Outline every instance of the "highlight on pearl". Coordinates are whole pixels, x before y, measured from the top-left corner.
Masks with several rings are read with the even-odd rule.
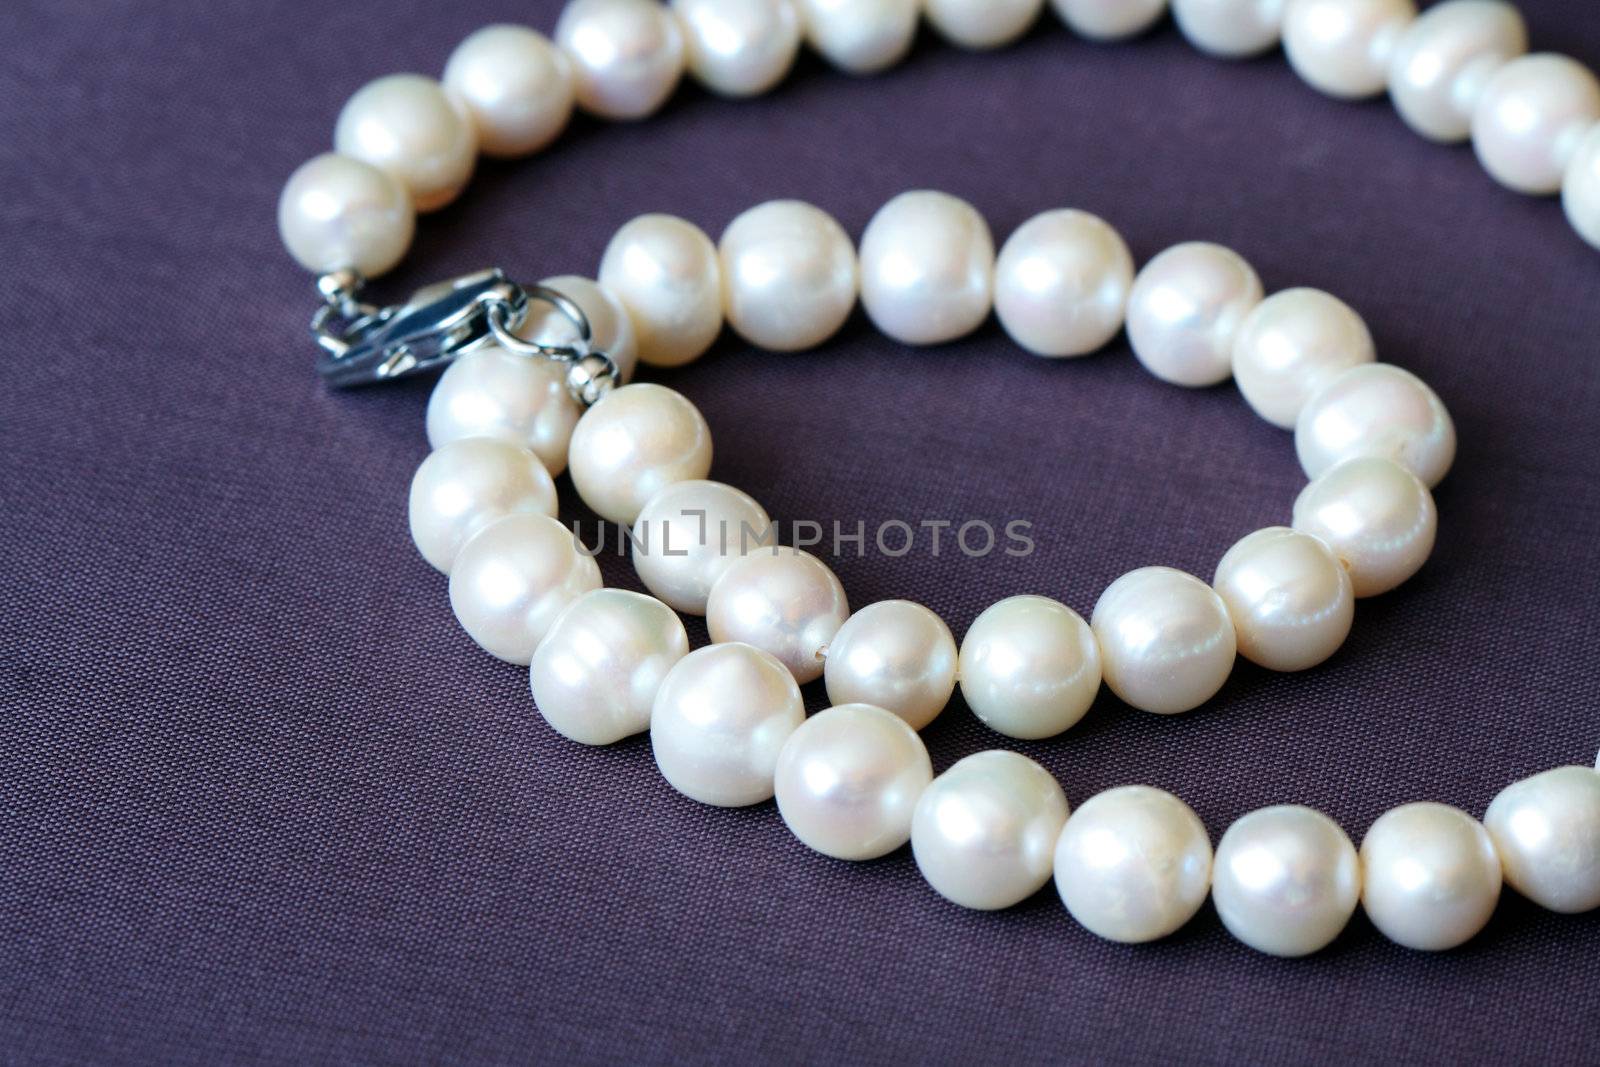
[[[1256,56],[1275,48],[1280,40],[1285,0],[1171,0],[1172,13],[1181,33],[1195,47],[1215,57],[1226,59],[1243,59]]]
[[[1184,572],[1168,567],[1146,567],[1121,576],[1103,592],[1089,621],[1099,644],[1105,681],[1117,696],[1132,707],[1158,714],[1176,714],[1195,709],[1216,694],[1232,670],[1238,648],[1234,624],[1222,599],[1209,585]]]
[[[669,671],[689,653],[688,637],[682,622],[668,606],[652,597],[620,589],[599,588],[578,598],[559,615],[534,653],[530,666],[530,688],[537,708],[549,725],[568,739],[587,745],[608,745],[650,728],[654,697]]]
[[[771,655],[741,643],[719,643],[689,653],[670,669],[656,691],[649,720],[652,748],[658,768],[675,790],[701,803],[724,807],[748,806],[772,798],[777,761],[788,739],[806,720],[801,694],[789,671]]]
[[[1125,242],[1113,228],[1096,216],[1077,210],[1055,210],[1038,215],[1024,223],[1005,243],[995,265],[994,306],[999,322],[1016,343],[1037,355],[1052,357],[1080,356],[1100,349],[1122,329],[1134,275],[1134,262]]]
[[[722,286],[717,251],[705,233],[688,221],[662,213],[639,216],[623,226],[606,246],[597,279],[626,309],[636,331],[640,361],[658,367],[678,367],[698,359],[716,339],[722,327]]]
[[[631,530],[631,554],[636,573],[649,591],[677,611],[705,616],[711,588],[736,559],[775,544],[776,530],[764,509],[751,496],[723,483],[701,480],[674,482],[648,499]]]
[[[951,43],[969,49],[982,50],[998,48],[1015,41],[1028,31],[1037,20],[1044,5],[1044,0],[923,0],[924,12],[932,26]]]
[[[459,356],[437,380],[426,409],[426,435],[435,451],[453,442],[474,437],[488,437],[528,449],[538,457],[553,478],[567,469],[569,444],[582,410],[566,389],[566,368],[551,361],[530,359],[492,345]]]
[[[370,278],[386,273],[402,259],[414,235],[415,213],[408,190],[390,174],[364,161],[328,152],[300,165],[284,186],[277,209],[280,238],[293,257],[308,270],[321,273],[350,269]]]
[[[394,74],[370,82],[351,97],[338,117],[333,142],[338,153],[366,162],[394,177],[409,193],[416,211],[424,213],[438,210],[453,201],[465,187],[474,170],[478,148],[475,132],[464,103],[430,78],[412,74]]]
[[[1528,38],[1525,22],[1514,6],[1501,0],[1448,0],[1428,8],[1400,37],[1390,61],[1388,80],[1390,96],[1398,113],[1413,130],[1434,141],[1452,143],[1469,138],[1474,107],[1490,77],[1507,62],[1527,52]]]
[[[1538,774],[1507,787],[1491,802],[1483,821],[1502,861],[1506,881],[1522,895],[1551,911],[1574,914],[1600,908],[1600,770],[1568,765]]]
[[[913,729],[922,730],[944,710],[956,686],[958,651],[949,627],[937,614],[919,604],[901,599],[870,604],[849,616],[828,644],[823,673],[829,700],[835,704],[864,703],[884,708],[905,720]]]
[[[1356,598],[1374,596],[1394,589],[1419,571],[1433,550],[1437,531],[1437,510],[1428,488],[1411,472],[1386,458],[1359,458],[1342,463],[1314,479],[1298,496],[1293,507],[1293,528],[1324,541],[1348,571]]]
[[[1091,40],[1107,42],[1127,39],[1142,33],[1157,22],[1166,9],[1167,0],[1051,0],[1052,5],[1060,18],[1076,33]]]
[[[1332,97],[1353,100],[1374,96],[1386,89],[1389,60],[1402,34],[1416,17],[1416,7],[1412,0],[1289,0],[1284,14],[1283,47],[1291,65],[1309,85]]]
[[[527,27],[501,24],[484,27],[462,41],[448,59],[441,82],[463,103],[476,133],[479,150],[491,157],[512,158],[528,155],[549,145],[566,127],[575,105],[571,62],[547,37]]]
[[[1560,190],[1567,166],[1585,133],[1600,123],[1600,82],[1586,67],[1565,56],[1546,53],[1524,56],[1507,63],[1495,73],[1484,88],[1473,113],[1472,140],[1478,159],[1491,176],[1509,189],[1531,195],[1550,195]]]
[[[1437,394],[1417,377],[1400,368],[1385,363],[1353,367],[1330,380],[1306,402],[1295,428],[1295,447],[1305,473],[1312,478],[1348,459],[1374,457],[1389,459],[1411,471],[1431,489],[1441,481],[1454,463],[1457,435],[1451,417]]]
[[[1077,724],[1092,705],[1102,681],[1101,649],[1085,620],[1063,604],[1043,596],[1011,596],[989,607],[971,624],[959,652],[959,676],[963,696],[974,714],[990,728],[1013,738],[1039,739],[1057,735]]]
[[[880,72],[900,62],[909,53],[915,37],[921,4],[920,0],[796,0],[808,43],[836,67],[854,75],[867,75]]]
[[[858,267],[854,246],[842,227],[827,213],[802,201],[782,200],[764,203],[737,216],[724,231],[719,246],[722,298],[728,325],[752,344],[772,351],[796,351],[816,347],[834,335],[844,323],[857,303]]]
[[[1285,805],[1258,810],[1242,817],[1228,829],[1217,846],[1213,874],[1212,898],[1223,924],[1240,941],[1262,952],[1279,957],[1300,957],[1327,947],[1343,930],[1354,912],[1362,889],[1358,854],[1345,832],[1323,814],[1303,806]]]
[[[1246,401],[1265,420],[1284,429],[1293,428],[1308,399],[1343,370],[1376,360],[1373,338],[1361,316],[1337,297],[1317,289],[1299,288],[1276,293],[1262,301],[1242,323],[1232,348],[1232,373]]]
[[[1063,903],[1076,920],[1098,936],[1122,943],[1142,943],[1169,936],[1190,920],[1204,903],[1210,886],[1213,855],[1207,832],[1197,815],[1182,800],[1162,790],[1144,786],[1126,786],[1105,791],[1084,802],[1068,820],[1054,852],[1054,877]]]
[[[1256,664],[1277,671],[1302,671],[1325,661],[1343,644],[1353,624],[1355,599],[1349,574],[1327,544],[1314,536],[1283,527],[1270,527],[1250,534],[1231,547],[1219,563],[1213,584],[1235,626],[1239,653]]]
[[[1474,937],[1487,924],[1498,902],[1502,883],[1501,861],[1486,829],[1469,815],[1445,804],[1413,803],[1389,811],[1374,823],[1361,843],[1360,854],[1363,881],[1362,902],[1366,914],[1387,938],[1410,949],[1439,952],[1459,946]]]
[[[1169,383],[1194,388],[1210,386],[1227,380],[1232,373],[1234,338],[1246,316],[1262,301],[1263,287],[1255,271],[1236,252],[1208,242],[1191,242],[1171,247],[1151,260],[1136,276],[1129,297],[1126,323],[1129,340],[1137,358],[1154,376]]]
[[[450,603],[459,623],[471,638],[493,656],[526,667],[556,619],[575,599],[602,586],[597,562],[582,550],[574,534],[554,518],[541,514],[521,513],[505,516],[476,533],[458,552],[450,573],[449,588]]]
[[[423,558],[447,575],[462,546],[477,532],[506,515],[525,512],[555,517],[559,505],[553,480],[535,454],[527,449],[490,438],[470,438],[452,442],[431,453],[416,471],[410,486],[408,514],[412,538]]]
[[[713,462],[710,430],[697,408],[679,393],[659,385],[641,383],[617,388],[588,409],[572,433],[570,451],[572,481],[583,501],[606,521],[632,524],[651,497],[674,482],[704,479]]]
[[[676,87],[684,70],[684,41],[679,23],[665,6],[652,0],[569,0],[556,24],[554,39],[572,63],[574,91],[578,106],[600,117],[617,120],[632,120],[646,117],[659,110]]]
[[[920,190],[899,194],[878,210],[866,228],[860,243],[861,299],[866,312],[882,333],[912,346],[948,342],[972,332],[986,319],[992,307],[995,251],[987,223],[970,204],[946,193]]]
[[[853,704],[832,707],[809,718],[792,733],[779,754],[775,779],[775,793],[780,817],[804,845],[833,858],[858,861],[876,858],[898,849],[910,839],[915,806],[932,779],[932,766],[922,740],[910,726],[890,712],[869,705]]]
[[[697,80],[713,91],[732,98],[764,94],[788,75],[798,53],[801,36],[799,17],[789,0],[671,0],[671,7],[684,32],[687,69]]]
[[[1065,794],[1052,775],[1034,760],[1010,751],[987,751],[964,757],[931,782],[916,804],[911,825],[911,844],[916,865],[932,888],[950,902],[972,909],[995,910],[1009,907],[1033,895],[1051,879],[1055,847],[1070,812]]]
[[[803,685],[824,673],[822,654],[850,614],[842,584],[827,565],[809,553],[785,547],[756,550],[728,564],[711,589],[706,608],[708,630],[713,642],[744,642],[775,655]]]

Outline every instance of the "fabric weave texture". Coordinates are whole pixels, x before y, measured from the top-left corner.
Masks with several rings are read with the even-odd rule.
[[[1600,1063],[1600,915],[1550,916],[1508,892],[1488,931],[1461,950],[1430,957],[1389,945],[1360,914],[1334,946],[1308,961],[1274,961],[1231,940],[1209,906],[1175,938],[1138,948],[1101,942],[1074,924],[1051,890],[998,915],[962,912],[925,887],[907,850],[858,866],[808,853],[771,806],[713,811],[674,794],[653,768],[647,738],[596,751],[564,742],[535,713],[524,672],[479,652],[453,623],[443,582],[410,547],[404,509],[430,383],[331,393],[316,381],[304,323],[315,294],[277,242],[273,207],[288,172],[327,145],[342,100],[372,76],[439,69],[457,40],[493,20],[553,27],[557,2],[8,0],[0,13],[0,328],[8,350],[0,410],[0,1061],[17,1064],[562,1063]],[[1117,225],[1141,262],[1179,240],[1213,239],[1241,251],[1272,289],[1317,285],[1359,309],[1387,358],[1433,383],[1457,418],[1461,457],[1439,492],[1441,542],[1426,570],[1396,593],[1360,603],[1353,637],[1328,665],[1291,677],[1241,665],[1217,700],[1185,717],[1145,716],[1106,696],[1063,738],[1021,745],[985,731],[958,700],[924,733],[937,770],[981,748],[1016,747],[1052,769],[1075,804],[1114,784],[1156,784],[1188,800],[1214,837],[1252,808],[1295,801],[1329,812],[1357,839],[1389,807],[1430,798],[1479,814],[1505,784],[1550,766],[1592,762],[1600,742],[1600,478],[1600,256],[1572,235],[1558,206],[1497,189],[1466,150],[1422,142],[1384,105],[1328,101],[1301,84],[1279,56],[1226,65],[1189,49],[1169,23],[1125,46],[1076,41],[1049,15],[1021,44],[994,54],[966,54],[924,35],[909,62],[882,77],[852,80],[810,57],[769,97],[733,103],[686,84],[660,117],[622,126],[579,120],[548,154],[484,166],[459,204],[422,220],[415,249],[382,293],[495,264],[522,278],[594,271],[608,236],[634,214],[667,210],[717,233],[742,209],[781,196],[816,202],[857,236],[880,203],[910,187],[967,197],[1003,238],[1038,210],[1080,206]],[[1254,417],[1231,386],[1187,392],[1150,379],[1119,338],[1100,356],[1056,363],[1027,356],[992,322],[966,341],[920,351],[885,341],[860,315],[817,353],[765,355],[729,336],[692,367],[648,374],[694,399],[716,435],[715,477],[746,489],[784,522],[1031,521],[1031,556],[846,553],[833,561],[854,605],[903,596],[937,609],[959,635],[988,603],[1019,592],[1056,596],[1084,614],[1120,572],[1161,563],[1206,576],[1239,536],[1284,521],[1303,481],[1289,436]],[[1523,0],[1536,45],[1600,65],[1600,19],[1592,4]],[[638,587],[626,559],[606,557],[607,582]],[[563,479],[564,517],[586,517]]]

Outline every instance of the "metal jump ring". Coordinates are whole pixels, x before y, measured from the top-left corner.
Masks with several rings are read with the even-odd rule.
[[[545,344],[518,336],[514,331],[526,321],[526,310],[514,318],[511,305],[501,298],[491,296],[486,299],[487,324],[495,339],[503,348],[522,355],[546,358],[565,363],[575,363],[592,352],[592,328],[587,316],[575,302],[560,292],[541,285],[523,286],[528,297],[542,301],[552,306],[572,324],[578,335],[577,346]]]

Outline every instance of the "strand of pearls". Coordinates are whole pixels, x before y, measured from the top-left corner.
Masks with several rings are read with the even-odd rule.
[[[1316,952],[1342,931],[1359,901],[1387,937],[1430,951],[1462,944],[1485,925],[1505,882],[1552,911],[1600,907],[1600,772],[1563,766],[1508,786],[1479,820],[1443,804],[1406,804],[1375,822],[1359,849],[1323,814],[1289,805],[1240,818],[1216,845],[1182,799],[1146,786],[1114,788],[1072,810],[1046,769],[1015,752],[979,752],[936,777],[918,732],[944,710],[956,687],[989,728],[1018,739],[1057,736],[1083,718],[1103,682],[1128,705],[1154,714],[1186,713],[1217,693],[1239,654],[1274,671],[1299,671],[1325,661],[1350,633],[1355,599],[1392,590],[1423,566],[1438,522],[1430,490],[1452,466],[1456,433],[1440,398],[1414,375],[1381,362],[1360,314],[1326,292],[1295,288],[1267,296],[1253,268],[1229,249],[1197,242],[1166,250],[1139,271],[1115,229],[1082,211],[1049,211],[1022,225],[996,254],[988,224],[970,204],[939,192],[909,191],[872,218],[857,248],[825,211],[791,200],[760,205],[731,222],[718,244],[685,220],[653,214],[628,222],[606,248],[597,277],[547,279],[583,310],[625,382],[637,362],[673,367],[700,357],[727,324],[754,345],[785,352],[824,343],[860,303],[883,332],[907,344],[938,344],[974,331],[992,312],[1024,350],[1060,359],[1098,350],[1125,327],[1138,360],[1159,379],[1193,388],[1233,379],[1258,415],[1293,432],[1307,477],[1289,525],[1252,532],[1223,555],[1211,582],[1162,566],[1131,571],[1105,590],[1088,621],[1047,596],[1012,596],[979,615],[959,646],[947,625],[923,605],[889,600],[852,612],[836,575],[816,556],[774,544],[766,511],[746,493],[711,480],[711,431],[692,402],[660,384],[624,384],[584,410],[566,390],[563,367],[490,346],[464,354],[441,377],[428,406],[429,455],[411,485],[410,528],[423,558],[449,576],[450,603],[467,634],[494,656],[528,666],[535,703],[552,728],[579,743],[607,744],[648,730],[658,766],[672,787],[703,804],[740,807],[774,798],[783,821],[810,848],[844,860],[872,859],[909,844],[936,892],[966,908],[1007,908],[1054,880],[1067,910],[1092,933],[1121,942],[1153,941],[1182,927],[1210,894],[1226,927],[1245,944],[1282,957]],[[686,66],[709,87],[732,96],[764,92],[787,72],[802,33],[846,70],[879,70],[905,53],[919,9],[913,1],[573,0],[552,43],[531,30],[494,26],[470,37],[450,60],[444,86],[411,75],[379,80],[355,96],[338,123],[338,154],[318,157],[292,176],[279,208],[285,245],[309,269],[381,273],[405,252],[417,210],[435,209],[458,195],[477,151],[522,155],[552,141],[576,105],[613,118],[642,117],[661,105]],[[1516,12],[1492,0],[1451,0],[1417,20],[1407,0],[1290,0],[1280,22],[1290,60],[1311,83],[1334,95],[1363,96],[1389,86],[1407,121],[1444,140],[1467,118],[1491,173],[1546,192],[1565,161],[1600,155],[1572,61],[1524,58]],[[564,470],[594,512],[630,527],[643,594],[602,588],[596,563],[558,519],[554,477]],[[1281,28],[1276,4],[1173,0],[1181,29],[1207,51],[1238,56],[1269,47]],[[928,18],[958,44],[994,48],[1026,30],[1043,0],[998,5],[928,0]],[[1069,25],[1097,39],[1136,34],[1161,14],[1161,3],[1054,0]],[[1580,230],[1600,200],[1600,165],[1569,167],[1568,205]],[[705,615],[714,644],[692,652],[678,612]],[[833,707],[807,719],[799,686],[821,677]],[[524,336],[563,344],[564,319],[535,315]]]

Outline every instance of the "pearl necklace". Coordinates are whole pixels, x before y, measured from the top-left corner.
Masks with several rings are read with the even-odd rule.
[[[493,656],[528,666],[535,703],[552,728],[576,742],[605,745],[648,729],[658,767],[674,789],[707,805],[744,806],[775,798],[783,822],[811,849],[849,861],[880,857],[910,842],[918,867],[939,895],[971,909],[1004,909],[1054,881],[1068,912],[1096,935],[1137,943],[1174,933],[1212,896],[1224,925],[1245,944],[1282,957],[1311,954],[1334,940],[1360,901],[1383,934],[1412,949],[1447,950],[1475,936],[1492,914],[1504,881],[1547,909],[1575,913],[1600,906],[1600,772],[1563,766],[1508,786],[1479,820],[1444,804],[1407,804],[1380,817],[1357,848],[1327,816],[1297,805],[1261,809],[1234,822],[1215,849],[1195,812],[1173,794],[1140,785],[1109,789],[1070,811],[1063,789],[1040,764],[1008,750],[969,755],[936,778],[918,731],[942,711],[957,687],[986,726],[1017,739],[1055,737],[1081,720],[1104,682],[1129,706],[1161,715],[1188,712],[1217,693],[1239,655],[1274,671],[1306,670],[1331,656],[1351,630],[1354,599],[1393,590],[1424,565],[1437,529],[1431,490],[1453,464],[1456,433],[1442,401],[1414,375],[1378,361],[1362,317],[1334,296],[1307,288],[1267,295],[1249,264],[1217,244],[1179,244],[1138,270],[1116,230],[1083,211],[1049,210],[1018,228],[996,256],[987,222],[967,203],[936,191],[905,192],[875,214],[857,248],[828,214],[796,200],[761,204],[733,220],[717,245],[688,221],[654,214],[628,222],[607,246],[596,281],[567,275],[524,288],[494,270],[426,288],[401,307],[362,304],[362,280],[390,269],[410,245],[416,214],[452,202],[470,177],[476,154],[523,156],[554,141],[576,105],[604,118],[639,118],[658,109],[687,69],[715,92],[738,97],[767,91],[787,73],[803,35],[836,65],[858,74],[884,69],[907,52],[920,7],[942,34],[964,47],[991,48],[1017,38],[1040,12],[1040,0],[572,0],[550,41],[531,30],[495,25],[470,36],[450,58],[442,84],[411,74],[379,79],[354,95],[337,121],[336,149],[296,170],[279,201],[280,230],[291,254],[318,277],[325,304],[313,322],[330,382],[356,385],[446,366],[427,408],[431,453],[411,484],[410,525],[419,552],[448,577],[452,608],[467,633]],[[778,546],[766,511],[746,493],[710,480],[711,432],[690,401],[662,385],[628,383],[637,362],[672,368],[699,358],[727,324],[754,346],[789,352],[824,343],[859,301],[878,328],[906,345],[940,344],[974,331],[992,312],[1019,346],[1049,359],[1094,352],[1125,328],[1136,358],[1159,379],[1193,388],[1233,379],[1258,415],[1292,431],[1309,483],[1294,504],[1292,525],[1255,531],[1224,554],[1211,584],[1169,567],[1136,569],[1106,588],[1088,621],[1046,596],[1014,596],[982,612],[958,648],[948,625],[920,604],[888,600],[851,613],[838,578],[813,554]],[[1181,31],[1216,56],[1256,55],[1281,40],[1296,71],[1325,94],[1356,99],[1388,89],[1405,122],[1436,141],[1471,139],[1487,171],[1513,190],[1562,194],[1574,228],[1600,246],[1600,82],[1567,58],[1528,55],[1521,16],[1499,0],[1450,0],[1417,17],[1410,0],[1171,0]],[[555,477],[564,470],[597,515],[631,527],[635,569],[652,596],[602,587],[598,566],[557,515]],[[1166,0],[1052,0],[1074,30],[1104,40],[1140,33],[1161,15]],[[705,615],[713,644],[691,653],[679,612]],[[833,706],[807,719],[799,685],[821,677]]]

